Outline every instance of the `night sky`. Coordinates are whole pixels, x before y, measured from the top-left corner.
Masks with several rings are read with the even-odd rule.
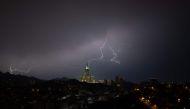
[[[44,79],[50,79],[60,77],[79,78],[82,74],[84,70],[84,66],[89,62],[92,73],[97,79],[112,79],[117,75],[121,75],[127,80],[135,82],[145,80],[149,78],[157,78],[162,81],[172,81],[170,80],[185,81],[190,80],[190,57],[190,48],[188,7],[188,3],[183,2],[180,0],[178,2],[163,0],[154,1],[154,0],[147,1],[141,0],[134,2],[123,0],[76,0],[58,1],[54,0],[50,1],[47,0],[43,1],[26,0],[20,1],[13,1],[0,2],[0,70],[4,72],[8,71],[11,65],[13,71],[12,73],[38,77]]]

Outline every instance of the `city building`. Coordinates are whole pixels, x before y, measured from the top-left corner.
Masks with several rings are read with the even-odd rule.
[[[88,64],[87,64],[84,70],[84,72],[80,79],[81,82],[94,83],[96,83],[96,81],[94,77],[92,75]]]

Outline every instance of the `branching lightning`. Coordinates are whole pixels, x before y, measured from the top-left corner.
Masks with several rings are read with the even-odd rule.
[[[16,68],[11,64],[9,67],[9,72],[12,74],[14,74],[14,72],[27,73],[29,73],[31,69],[30,67],[26,68]]]
[[[105,47],[106,43],[108,47],[112,53],[113,56],[110,60],[110,61],[115,63],[120,64],[120,60],[117,60],[118,56],[119,51],[120,53],[120,47],[117,51],[117,52],[113,49],[115,48],[111,48],[113,47],[109,44],[108,39],[108,37],[105,37],[105,39],[103,43],[99,48],[100,52],[100,56],[97,58],[92,59],[87,62],[90,63],[93,61],[95,61],[102,60],[104,57],[103,49],[105,49]]]
[[[104,58],[103,49],[104,49],[107,42],[107,38],[105,38],[105,40],[103,44],[102,45],[101,47],[100,45],[100,52],[101,54],[100,59],[103,59]]]
[[[112,52],[113,56],[110,60],[112,62],[116,62],[114,63],[120,64],[120,60],[117,60],[118,56],[117,52],[115,52],[115,51],[109,44],[109,48]],[[120,51],[120,49],[117,50]]]
[[[100,56],[96,58],[94,58],[88,61],[89,64],[94,61],[102,60],[104,57],[103,49],[104,49],[107,42],[107,38],[106,37],[103,43],[99,48],[100,52]]]
[[[12,75],[14,71],[15,71],[13,67],[12,68],[12,63],[9,68],[9,71]]]

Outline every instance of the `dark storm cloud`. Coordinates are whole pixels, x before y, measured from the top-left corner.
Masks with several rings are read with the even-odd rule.
[[[1,24],[0,37],[1,35],[0,46],[1,51],[0,56],[0,68],[5,71],[11,63],[18,69],[24,70],[26,69],[21,67],[28,67],[32,70],[27,75],[33,75],[42,78],[51,78],[61,76],[78,77],[82,74],[83,67],[88,60],[99,57],[100,55],[99,47],[109,32],[110,33],[109,40],[113,48],[117,49],[120,48],[119,58],[121,61],[121,65],[109,62],[109,60],[112,56],[112,52],[107,48],[105,46],[104,53],[105,57],[104,61],[93,62],[92,67],[96,77],[104,79],[106,77],[113,78],[115,75],[120,74],[126,76],[130,76],[131,80],[141,80],[153,76],[163,79],[175,79],[173,80],[187,79],[186,76],[178,76],[181,74],[185,75],[188,71],[188,42],[187,35],[185,29],[187,18],[186,7],[185,3],[155,2],[138,2],[134,3],[127,1],[120,1],[100,0],[89,1],[85,0],[79,1],[67,0],[69,1],[48,1],[44,2],[34,1],[18,1],[2,3],[0,22]],[[112,69],[108,70],[109,69],[112,65]]]

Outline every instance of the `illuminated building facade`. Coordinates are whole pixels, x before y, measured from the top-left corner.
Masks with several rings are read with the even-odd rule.
[[[92,83],[96,83],[96,82],[95,78],[91,75],[90,69],[88,63],[85,68],[84,72],[80,80],[82,82]]]

